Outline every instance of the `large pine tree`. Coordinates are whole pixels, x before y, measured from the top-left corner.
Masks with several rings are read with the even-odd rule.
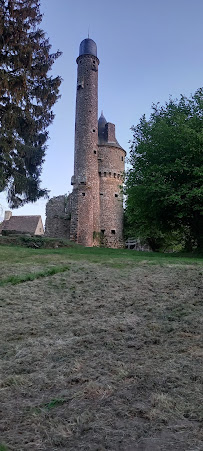
[[[50,54],[51,46],[40,26],[42,19],[39,0],[0,0],[0,191],[6,190],[10,207],[18,207],[30,201],[34,201],[46,195],[46,190],[40,188],[40,176],[44,159],[48,134],[47,128],[53,120],[54,116],[52,108],[59,96],[60,77],[52,77],[49,72],[55,60],[60,56],[60,52]]]

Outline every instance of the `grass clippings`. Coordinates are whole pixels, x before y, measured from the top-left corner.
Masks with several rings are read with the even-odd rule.
[[[0,383],[1,407],[0,435],[2,446],[9,450],[47,450],[137,451],[199,451],[203,449],[202,424],[203,415],[202,404],[202,267],[199,259],[180,262],[181,258],[144,256],[139,253],[89,249],[75,252],[71,249],[61,250],[39,250],[3,247],[5,259],[2,263],[3,280],[11,276],[9,269],[11,264],[13,275],[45,273],[50,269],[68,266],[66,272],[58,272],[13,285],[8,281],[0,287],[1,331],[1,379]]]

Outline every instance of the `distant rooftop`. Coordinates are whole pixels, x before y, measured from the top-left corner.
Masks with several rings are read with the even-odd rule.
[[[19,232],[23,232],[33,234],[35,233],[37,226],[41,217],[40,215],[32,215],[28,216],[10,216],[9,220],[4,220],[2,224],[2,230],[14,231]]]

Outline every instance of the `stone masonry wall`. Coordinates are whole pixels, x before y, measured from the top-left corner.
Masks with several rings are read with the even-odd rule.
[[[83,54],[77,58],[78,69],[77,76],[76,116],[75,125],[75,147],[74,162],[73,193],[73,200],[71,224],[71,238],[77,242],[86,246],[92,246],[94,244],[94,232],[99,232],[100,228],[99,219],[100,219],[99,208],[99,195],[98,156],[98,150],[97,146],[98,138],[98,69],[99,61],[97,57],[87,54]]]
[[[68,196],[64,195],[54,197],[49,200],[46,206],[46,213],[45,232],[45,236],[59,238],[70,239],[70,230],[71,208],[71,195]]]
[[[107,145],[99,146],[99,167],[100,189],[100,222],[101,244],[108,247],[123,247],[123,195],[122,197],[121,187],[123,183],[124,162],[125,158],[125,151],[118,147]]]
[[[121,188],[123,179],[125,152],[119,145],[115,136],[115,125],[107,122],[102,114],[99,120],[99,136],[98,132],[98,72],[99,60],[96,56],[96,44],[88,38],[80,44],[80,55],[77,59],[77,84],[75,130],[74,174],[70,182],[73,186],[73,192],[69,197],[59,196],[52,199],[48,202],[46,212],[47,216],[45,233],[47,236],[69,238],[74,241],[85,246],[103,245],[109,247],[123,247],[123,202]]]

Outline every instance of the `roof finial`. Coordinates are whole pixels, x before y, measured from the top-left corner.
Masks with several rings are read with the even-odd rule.
[[[88,27],[88,40],[89,38],[89,31],[90,27]]]
[[[101,110],[101,116],[103,116],[103,110]]]

